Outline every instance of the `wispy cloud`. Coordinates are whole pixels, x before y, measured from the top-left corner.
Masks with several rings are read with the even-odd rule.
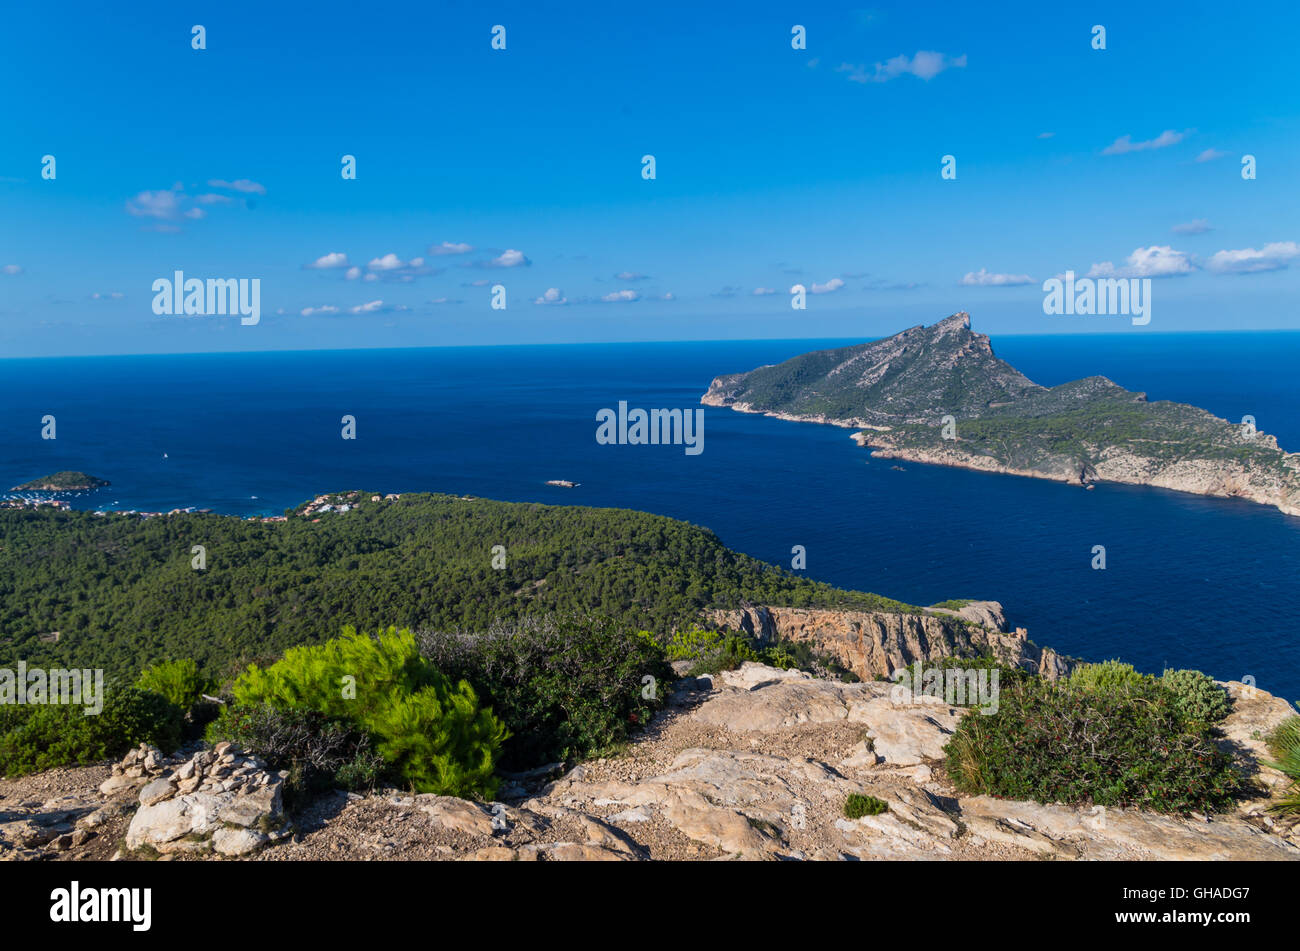
[[[1227,156],[1227,152],[1218,150],[1213,148],[1207,148],[1198,155],[1195,160],[1198,163],[1203,163],[1215,160]]]
[[[1123,135],[1101,151],[1103,155],[1115,155],[1133,152],[1159,149],[1169,147],[1180,143],[1190,134],[1191,130],[1180,132],[1172,130],[1166,130],[1155,138],[1133,143],[1131,135]]]
[[[1207,219],[1199,218],[1183,223],[1177,224],[1170,229],[1172,233],[1183,235],[1196,235],[1203,234],[1213,230]]]
[[[845,282],[841,278],[835,277],[824,283],[813,283],[810,289],[813,294],[820,294],[831,293],[839,290],[845,286]]]
[[[7,264],[0,268],[0,274],[9,275],[18,275],[23,273],[23,268],[16,264]]]
[[[628,271],[622,271],[613,276],[618,280],[628,282],[634,282],[648,280],[649,276],[643,273]]]
[[[978,272],[969,272],[964,275],[960,282],[963,286],[1020,286],[1034,283],[1033,278],[1026,274],[1016,274],[991,272],[982,267]]]
[[[266,187],[248,179],[239,179],[232,181],[217,179],[211,179],[207,183],[210,187],[219,188],[249,194],[265,195]]]
[[[599,299],[603,302],[634,302],[640,299],[640,294],[636,291],[629,289],[623,289],[603,296]]]
[[[1293,241],[1268,243],[1259,249],[1249,248],[1234,250],[1222,250],[1214,254],[1207,263],[1209,269],[1216,272],[1242,274],[1266,272],[1285,269],[1300,256],[1300,245]]]
[[[318,307],[305,307],[300,312],[301,316],[308,317],[318,315],[323,315],[336,314],[340,311],[338,307],[331,305],[323,305]]]
[[[777,290],[769,287],[756,287],[752,292],[752,296],[762,296],[773,295],[777,293]]]
[[[882,63],[878,61],[872,69],[860,64],[840,63],[835,72],[845,73],[850,81],[864,84],[885,82],[908,74],[927,81],[949,68],[964,68],[967,64],[967,55],[953,57],[937,51],[918,51],[914,56],[898,55]]]
[[[531,262],[522,251],[511,249],[507,249],[496,257],[489,260],[476,262],[474,266],[488,268],[510,268],[524,266],[531,266]]]
[[[468,253],[474,250],[472,246],[466,243],[457,243],[448,241],[444,241],[439,244],[431,245],[428,250],[428,254],[437,256],[448,255],[459,255]]]
[[[179,216],[181,192],[175,190],[141,191],[126,203],[126,211],[134,217],[147,217],[164,220],[174,219]]]

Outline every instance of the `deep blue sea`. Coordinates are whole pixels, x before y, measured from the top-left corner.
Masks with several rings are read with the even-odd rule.
[[[792,545],[806,546],[808,576],[921,604],[957,597],[995,598],[1038,643],[1093,660],[1117,656],[1155,673],[1166,665],[1199,667],[1219,679],[1252,676],[1265,689],[1300,699],[1300,520],[1264,506],[1145,488],[1101,484],[1093,491],[1038,480],[873,460],[841,428],[786,422],[706,407],[703,453],[691,457],[679,446],[597,445],[595,413],[604,407],[694,408],[712,378],[847,341],[802,340],[0,360],[0,487],[64,468],[109,478],[113,486],[73,501],[77,507],[158,510],[197,505],[232,514],[276,513],[324,491],[358,488],[383,492],[439,491],[509,500],[628,507],[687,520],[711,528],[731,547],[788,567]],[[1300,449],[1300,337],[1299,333],[1006,337],[993,339],[995,352],[1046,386],[1097,373],[1154,398],[1190,402],[1236,422],[1249,413],[1287,449]],[[56,416],[57,440],[40,439],[40,419]],[[357,440],[340,438],[345,413],[357,418]],[[1107,570],[1091,570],[1092,547],[1106,547]],[[548,478],[578,481],[577,489],[548,487]]]

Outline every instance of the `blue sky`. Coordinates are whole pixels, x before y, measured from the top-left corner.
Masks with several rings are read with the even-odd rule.
[[[1123,332],[1300,328],[1294,304],[1300,284],[1300,104],[1293,73],[1300,12],[1287,2],[1234,9],[1211,3],[1046,5],[656,4],[461,3],[396,5],[144,4],[12,7],[0,45],[0,81],[8,92],[0,137],[0,356],[635,340],[877,336],[967,309],[977,329],[996,333]],[[1152,275],[1152,322],[1043,315],[1041,281],[1066,271]],[[260,278],[262,321],[155,316],[151,283],[180,269],[189,277]],[[812,290],[805,312],[790,308],[788,289],[798,282]],[[507,309],[491,310],[489,285],[507,288]],[[357,180],[341,179],[342,155],[357,156]],[[807,27],[807,50],[791,49],[792,25]],[[207,50],[191,50],[192,25],[206,27]],[[941,156],[956,156],[957,179],[940,178]],[[1256,156],[1258,178],[1241,179],[1242,155]],[[1093,24],[1106,26],[1107,50],[1091,49]],[[493,25],[506,26],[506,50],[490,48]],[[656,156],[656,180],[641,178],[642,155]],[[43,155],[55,155],[57,178],[41,179]]]

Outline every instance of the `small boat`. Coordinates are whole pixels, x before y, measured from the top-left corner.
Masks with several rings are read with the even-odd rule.
[[[582,484],[568,480],[564,480],[547,480],[545,484],[553,486],[569,488],[575,488]]]

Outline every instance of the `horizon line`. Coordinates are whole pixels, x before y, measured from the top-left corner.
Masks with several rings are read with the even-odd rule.
[[[857,340],[866,343],[887,339],[905,331],[901,330],[894,333],[868,337],[843,336],[803,337],[730,337],[690,339],[614,341],[603,340],[521,343],[425,344],[402,346],[371,346],[299,348],[275,347],[241,350],[216,350],[54,354],[15,356],[0,356],[0,361],[137,357],[197,356],[223,356],[261,354],[326,353],[361,351],[371,352],[415,350],[533,348],[587,346],[632,346],[688,344],[787,342],[819,342]],[[1300,333],[1300,328],[1217,328],[1202,329],[1123,331],[1103,330],[1089,331],[1013,332],[997,333],[996,337],[1093,337],[1182,336],[1224,334],[1267,334]],[[916,324],[903,330],[934,325],[930,324]],[[996,338],[992,333],[983,333],[992,340]]]

